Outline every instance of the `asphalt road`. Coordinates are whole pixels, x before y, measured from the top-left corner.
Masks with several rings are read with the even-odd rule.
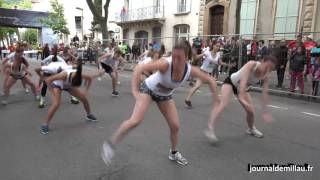
[[[206,126],[211,107],[209,90],[205,86],[196,93],[192,100],[194,107],[191,111],[184,107],[184,98],[188,89],[184,87],[177,90],[174,96],[181,120],[179,151],[188,159],[190,164],[184,167],[168,160],[169,144],[169,130],[166,123],[155,104],[150,107],[143,122],[138,128],[131,132],[117,148],[113,166],[107,167],[100,158],[100,151],[103,141],[109,138],[122,121],[130,116],[134,103],[130,88],[130,73],[124,71],[121,76],[121,83],[119,87],[120,97],[116,98],[111,97],[111,80],[107,77],[100,81],[94,81],[89,96],[93,113],[99,118],[99,123],[86,123],[85,118],[85,113],[81,105],[71,105],[67,93],[63,97],[62,103],[51,124],[52,131],[46,136],[40,134],[39,128],[48,108],[38,109],[37,104],[31,95],[24,95],[20,82],[16,84],[7,106],[0,105],[0,180],[126,180],[156,179],[163,180],[248,180],[252,179],[267,180],[318,180],[320,176],[320,108],[319,104],[280,97],[271,97],[270,109],[275,120],[269,124],[262,122],[261,118],[257,116],[256,125],[266,136],[260,140],[245,134],[246,126],[244,111],[236,100],[232,99],[217,125],[217,135],[220,140],[216,145],[209,144],[203,135],[203,131]],[[307,163],[313,166],[313,172],[255,172],[251,173],[247,171],[249,163],[257,165],[274,163],[279,164],[293,163],[298,164],[303,164]],[[252,93],[258,116],[260,111],[259,101],[260,93]],[[49,102],[50,95],[46,98]]]

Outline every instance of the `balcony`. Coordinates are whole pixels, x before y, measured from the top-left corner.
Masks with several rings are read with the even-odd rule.
[[[159,6],[150,6],[152,7],[147,7],[135,9],[132,9],[128,11],[119,13],[116,13],[115,17],[115,21],[117,24],[117,25],[121,26],[132,23],[143,22],[153,22],[160,23],[162,24],[165,19],[164,16],[164,8]]]

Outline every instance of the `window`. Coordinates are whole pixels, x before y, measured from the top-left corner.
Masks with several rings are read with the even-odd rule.
[[[189,25],[182,24],[184,25],[177,25],[174,27],[174,31],[175,41],[176,42],[180,39],[182,39],[187,40],[189,37],[190,29]]]
[[[277,33],[295,33],[297,24],[299,9],[299,1],[301,0],[277,0],[277,4],[275,20],[275,25],[274,32]],[[279,34],[275,36],[287,36],[294,37],[294,34],[283,35],[279,35]]]
[[[160,0],[154,0],[154,3],[155,13],[160,13]]]
[[[254,32],[255,18],[256,10],[256,6],[257,0],[242,0],[241,6],[240,19],[240,33],[243,34],[253,34]]]
[[[187,0],[178,0],[177,5],[177,12],[180,13],[187,12]]]

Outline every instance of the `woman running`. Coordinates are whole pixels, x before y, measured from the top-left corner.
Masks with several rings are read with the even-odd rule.
[[[51,74],[58,73],[45,79],[46,83],[50,87],[49,89],[51,93],[52,99],[52,103],[48,111],[48,113],[41,128],[41,133],[45,135],[49,133],[49,124],[52,119],[54,114],[60,105],[61,99],[61,92],[66,91],[77,98],[83,103],[85,111],[86,111],[87,115],[86,117],[88,121],[93,122],[97,121],[96,117],[91,114],[90,106],[85,93],[81,91],[79,87],[81,86],[83,79],[87,81],[86,86],[86,92],[88,91],[91,84],[92,77],[82,74],[82,63],[83,62],[79,61],[76,70],[62,62],[58,62],[52,63],[47,66],[41,66],[41,72]],[[39,73],[43,77],[43,76]]]
[[[10,68],[7,68],[5,69],[7,63],[13,63],[13,62],[15,59],[15,52],[13,52],[3,59],[2,65],[3,75],[4,73],[3,89],[3,95],[5,90],[4,89],[6,86],[8,79],[10,75]],[[29,89],[27,88],[25,83],[22,81],[21,81],[23,88],[25,92],[25,93],[29,93]],[[29,63],[26,61],[25,60],[25,64],[28,68],[29,67]],[[17,45],[25,46],[24,44],[18,43]]]
[[[52,49],[52,55],[50,55],[44,59],[42,60],[41,65],[43,66],[47,66],[53,62],[59,62],[63,63],[67,65],[64,59],[58,56],[57,57],[58,51],[58,47],[59,46],[55,45],[54,46]],[[41,94],[39,104],[39,108],[44,108],[45,106],[45,101],[44,99],[46,95],[47,89],[48,88],[46,82],[44,81],[40,78],[39,84],[39,88],[40,87],[42,83]],[[44,74],[43,72],[43,76],[46,77],[47,77],[53,74],[50,74],[45,72]],[[36,68],[35,70],[39,75],[41,68]]]
[[[269,80],[268,76],[275,68],[277,63],[277,59],[273,56],[266,56],[261,63],[256,61],[250,61],[244,65],[241,69],[225,79],[221,89],[221,96],[220,100],[219,105],[215,106],[214,107],[211,117],[208,123],[208,130],[204,132],[210,142],[215,142],[218,140],[214,132],[215,124],[217,120],[220,116],[222,112],[228,104],[232,92],[237,96],[238,100],[243,107],[246,112],[246,116],[247,122],[249,128],[246,132],[249,134],[259,138],[263,138],[263,134],[255,127],[254,122],[254,118],[255,114],[252,99],[248,91],[248,85],[256,84],[262,80],[263,81],[262,104],[262,119],[267,122],[270,122],[272,119],[271,113],[270,115],[267,110],[268,98],[268,92]]]
[[[221,57],[219,52],[219,47],[215,45],[213,45],[211,49],[213,50],[209,51],[211,50],[206,50],[203,54],[197,55],[195,57],[196,60],[203,57],[204,56],[205,58],[200,69],[204,72],[209,76],[210,76],[210,72],[211,73],[215,74],[214,77],[217,77],[218,69],[219,65],[223,65],[228,66],[227,64],[221,61]],[[197,79],[196,82],[195,86],[192,87],[189,92],[185,100],[185,104],[188,108],[192,108],[191,98],[196,91],[201,87],[203,83],[201,80],[202,79]]]
[[[117,68],[119,64],[125,61],[121,55],[122,54],[120,50],[121,49],[115,49],[113,53],[107,53],[100,57],[99,60],[101,66],[105,71],[105,73],[109,74],[109,75],[112,79],[112,91],[113,89],[112,96],[116,97],[120,95],[116,89],[116,86],[118,81]]]
[[[17,80],[21,80],[25,84],[29,85],[34,95],[36,100],[40,99],[37,95],[35,86],[27,75],[31,75],[31,74],[28,70],[29,63],[28,65],[27,61],[23,55],[24,49],[24,45],[19,43],[18,42],[14,56],[14,60],[10,61],[6,63],[5,64],[3,69],[8,75],[5,79],[4,92],[4,96],[2,102],[3,105],[7,105],[7,100],[10,94],[10,90],[12,86],[16,83]]]
[[[132,81],[132,93],[136,100],[135,106],[132,115],[128,120],[124,121],[112,137],[110,141],[103,144],[102,155],[103,160],[107,165],[111,163],[111,160],[114,155],[114,148],[129,132],[140,124],[143,120],[144,116],[152,101],[156,102],[159,109],[167,121],[170,131],[171,148],[169,154],[169,159],[183,165],[187,165],[188,162],[177,149],[179,126],[180,128],[178,112],[172,97],[174,90],[186,82],[190,75],[201,78],[205,82],[209,82],[210,87],[214,100],[216,100],[216,84],[214,80],[206,75],[197,68],[193,67],[188,63],[188,59],[189,49],[184,42],[180,42],[174,46],[172,56],[168,58],[163,58],[153,63],[142,64],[137,66],[133,72]],[[144,82],[140,83],[140,77],[144,71],[152,72],[157,71],[147,78]]]

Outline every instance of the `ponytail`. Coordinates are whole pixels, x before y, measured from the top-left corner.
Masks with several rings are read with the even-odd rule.
[[[82,82],[82,62],[80,59],[77,64],[77,66],[76,70],[77,70],[75,75],[72,80],[72,86],[77,86],[75,87],[81,86]]]
[[[58,49],[58,45],[57,47],[56,43],[52,49],[53,52],[52,52],[54,56],[52,59],[52,62],[57,62],[58,61],[57,57]]]

